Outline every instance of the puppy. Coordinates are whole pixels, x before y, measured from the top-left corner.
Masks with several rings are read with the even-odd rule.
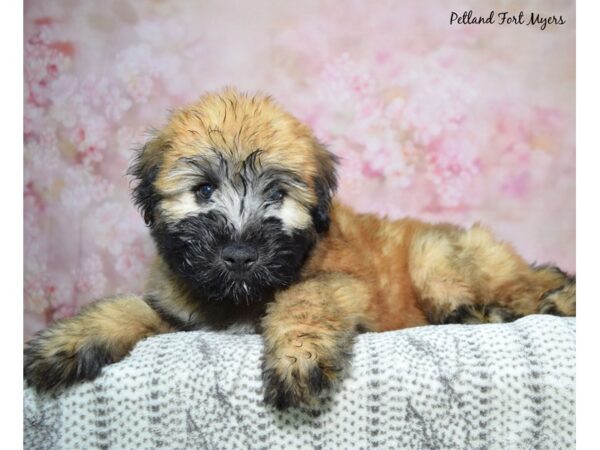
[[[267,97],[246,95],[231,89],[205,96],[193,105],[174,113],[167,126],[143,147],[129,171],[137,181],[132,193],[159,251],[142,298],[127,295],[94,302],[75,317],[63,320],[32,338],[25,349],[25,380],[39,391],[54,391],[79,381],[95,379],[105,365],[121,361],[140,340],[160,333],[201,329],[225,330],[242,327],[262,334],[264,340],[263,373],[265,402],[279,408],[318,405],[318,399],[340,380],[349,361],[354,337],[361,331],[384,331],[429,324],[506,322],[528,314],[576,315],[575,278],[552,266],[529,266],[509,244],[497,241],[491,233],[479,225],[467,230],[448,224],[429,224],[411,219],[388,221],[369,214],[359,214],[331,200],[336,188],[336,157],[314,138],[310,130]]]

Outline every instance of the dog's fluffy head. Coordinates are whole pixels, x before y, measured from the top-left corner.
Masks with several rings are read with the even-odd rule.
[[[269,97],[248,95],[229,89],[220,93],[203,96],[197,103],[173,114],[166,127],[142,148],[130,169],[137,182],[133,192],[135,202],[139,206],[156,242],[159,253],[173,272],[191,289],[205,299],[249,302],[263,299],[297,279],[303,263],[319,234],[328,230],[331,199],[336,186],[335,159],[314,137],[308,128],[278,106]]]

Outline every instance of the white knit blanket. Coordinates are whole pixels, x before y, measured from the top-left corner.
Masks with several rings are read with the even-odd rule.
[[[25,449],[337,449],[566,449],[575,448],[575,319],[546,316],[529,316],[511,324],[430,326],[391,332],[362,334],[356,339],[352,367],[340,389],[333,393],[318,415],[305,410],[276,411],[262,403],[260,364],[262,341],[258,335],[235,335],[210,332],[184,332],[151,338],[139,344],[126,360],[106,368],[97,380],[76,386],[55,397],[37,396],[30,388],[24,392]]]

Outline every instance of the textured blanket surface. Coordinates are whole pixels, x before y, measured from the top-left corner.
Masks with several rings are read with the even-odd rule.
[[[187,332],[154,337],[141,342],[126,360],[106,368],[97,380],[73,387],[57,396],[39,396],[30,389],[24,391],[25,449],[327,449],[564,449],[575,448],[575,319],[546,316],[529,316],[511,324],[430,326],[383,333],[366,333],[356,339],[352,366],[340,388],[331,393],[318,414],[306,410],[276,411],[262,403],[260,364],[262,345],[261,336],[207,332]]]

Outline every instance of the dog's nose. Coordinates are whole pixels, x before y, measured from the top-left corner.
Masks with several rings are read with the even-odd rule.
[[[247,244],[237,243],[231,244],[224,247],[222,251],[222,258],[225,264],[230,270],[239,271],[239,272],[247,270],[255,263],[258,258],[258,251],[253,247]]]

